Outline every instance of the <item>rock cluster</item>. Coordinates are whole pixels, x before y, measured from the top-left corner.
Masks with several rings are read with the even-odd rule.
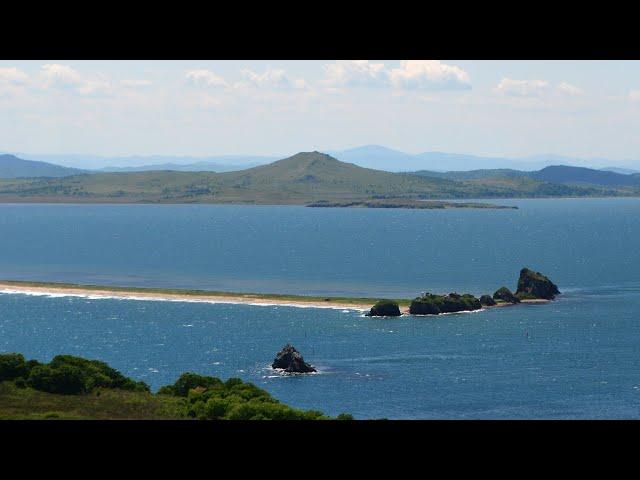
[[[304,361],[304,360],[300,353],[291,345],[287,343],[280,352],[278,352],[272,364],[272,368],[277,369],[281,369],[289,373],[307,373],[316,372],[316,369]]]
[[[424,292],[410,303],[409,314],[420,315],[436,315],[444,313],[479,310],[484,306],[489,307],[495,306],[499,303],[517,304],[529,300],[553,300],[560,292],[557,286],[545,276],[528,268],[523,268],[520,272],[516,293],[503,286],[492,295],[482,295],[479,299],[472,295],[452,293],[445,295],[432,294]],[[400,316],[401,313],[397,302],[390,300],[379,300],[365,316]]]

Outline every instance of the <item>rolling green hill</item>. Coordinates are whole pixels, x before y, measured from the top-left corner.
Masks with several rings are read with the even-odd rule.
[[[47,201],[171,202],[290,204],[299,204],[325,200],[347,200],[389,196],[405,198],[450,196],[463,197],[468,188],[457,182],[372,170],[339,161],[327,155],[316,152],[298,154],[267,165],[234,172],[219,173],[207,172],[184,172],[162,171],[79,175],[56,179],[0,179],[0,200]]]
[[[635,193],[631,191],[594,186],[579,186],[554,184],[523,176],[496,176],[484,175],[463,181],[406,173],[394,173],[370,169],[339,161],[328,155],[317,152],[304,152],[273,163],[244,170],[224,173],[160,171],[86,174],[57,178],[0,179],[0,202],[98,202],[121,203],[139,202],[148,203],[234,203],[257,204],[305,204],[324,201],[345,201],[379,199],[444,199],[614,195]]]

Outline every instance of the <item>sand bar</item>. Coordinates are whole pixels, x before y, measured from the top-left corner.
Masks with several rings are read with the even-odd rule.
[[[115,298],[145,300],[176,301],[215,303],[286,306],[314,308],[325,308],[359,310],[367,310],[378,300],[365,298],[300,296],[290,295],[240,293],[193,290],[127,287],[120,287],[43,282],[29,282],[1,280],[0,285],[0,293],[19,293],[35,295],[54,295],[77,296],[93,298]]]

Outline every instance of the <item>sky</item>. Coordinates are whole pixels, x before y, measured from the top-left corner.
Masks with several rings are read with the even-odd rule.
[[[640,61],[474,61],[452,60],[261,61],[42,61],[0,61],[0,151],[42,154],[74,153],[113,156],[150,155],[216,156],[238,154],[284,156],[300,151],[345,149],[370,144],[381,145],[410,153],[437,151],[488,156],[521,157],[546,153],[584,158],[606,158],[611,165],[640,156]]]

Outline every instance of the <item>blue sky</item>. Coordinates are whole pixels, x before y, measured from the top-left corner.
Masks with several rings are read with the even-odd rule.
[[[640,61],[400,61],[396,60],[334,61],[82,61],[0,61],[0,151],[58,154],[77,153],[115,156],[138,155],[175,155],[208,156],[228,154],[287,155],[298,151],[343,149],[368,144],[383,145],[411,153],[435,151],[515,157],[549,153],[578,157],[605,157],[614,163],[640,156]]]

